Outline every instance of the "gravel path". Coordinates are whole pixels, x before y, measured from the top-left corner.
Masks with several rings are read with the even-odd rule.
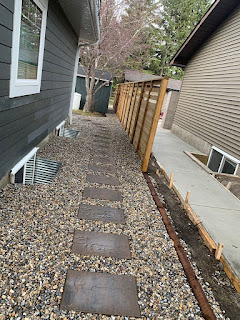
[[[116,117],[109,114],[107,118],[93,118],[87,120],[81,116],[75,116],[72,128],[81,131],[76,139],[56,137],[39,152],[39,156],[48,158],[62,162],[62,166],[52,185],[41,185],[27,186],[14,184],[7,186],[0,194],[0,231],[1,235],[0,284],[0,320],[8,319],[129,319],[122,317],[97,315],[71,312],[59,311],[67,270],[72,269],[82,271],[103,272],[132,275],[136,277],[137,282],[139,303],[143,319],[202,319],[200,310],[189,286],[173,245],[167,233],[140,169],[140,161]],[[132,256],[131,260],[126,260],[93,256],[77,256],[71,253],[74,229],[89,231],[111,232],[128,235]],[[101,130],[96,123],[109,127],[109,135],[112,139],[109,145],[109,151],[113,150],[117,167],[120,186],[100,185],[86,182],[86,174],[94,173],[87,168],[93,153],[91,148],[93,134]],[[105,205],[124,209],[126,225],[115,224],[97,221],[79,220],[76,215],[80,204]],[[124,202],[82,199],[82,193],[85,187],[107,187],[108,188],[121,191]],[[211,291],[207,288],[212,306],[218,319],[225,319],[212,295]]]

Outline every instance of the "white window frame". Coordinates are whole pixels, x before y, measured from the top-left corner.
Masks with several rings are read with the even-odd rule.
[[[22,11],[22,0],[15,0],[14,12],[13,29],[12,43],[11,66],[10,91],[9,97],[11,98],[39,93],[40,92],[42,73],[43,60],[45,40],[46,29],[47,17],[48,4],[48,0],[33,0],[38,7],[42,10],[42,20],[40,37],[40,41],[38,61],[37,79],[17,79],[18,71],[19,50],[20,36],[21,17]]]
[[[218,173],[221,173],[225,163],[225,160],[228,159],[236,164],[236,166],[235,170],[233,174],[234,176],[237,172],[239,167],[240,160],[228,154],[222,150],[214,146],[212,146],[209,157],[208,158],[207,167],[208,167],[212,156],[213,150],[214,150],[222,154],[222,159],[218,169]]]

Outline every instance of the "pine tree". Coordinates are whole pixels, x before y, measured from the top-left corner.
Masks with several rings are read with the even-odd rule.
[[[169,62],[183,42],[184,42],[194,27],[202,17],[207,10],[212,0],[162,0],[162,8],[161,6],[158,22],[152,27],[151,36],[151,59],[149,63],[149,69],[156,74],[170,76],[176,78],[181,78],[183,74],[182,69],[174,67],[169,67]]]

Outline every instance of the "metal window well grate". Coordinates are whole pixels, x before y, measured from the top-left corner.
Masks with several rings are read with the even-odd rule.
[[[77,136],[79,132],[79,131],[71,129],[65,128],[61,130],[60,129],[59,136],[61,136],[70,138],[74,138],[77,137]]]
[[[61,166],[61,163],[53,160],[41,158],[37,158],[36,161],[35,165],[34,180],[34,184],[47,184],[52,183],[58,172]]]

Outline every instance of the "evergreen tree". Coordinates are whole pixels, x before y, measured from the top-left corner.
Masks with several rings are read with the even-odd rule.
[[[156,74],[169,76],[180,79],[182,78],[183,72],[181,68],[171,67],[168,65],[171,59],[188,36],[195,26],[205,13],[212,1],[210,0],[162,0],[162,5],[160,8],[159,20],[151,27],[151,56],[149,64],[149,69]]]

